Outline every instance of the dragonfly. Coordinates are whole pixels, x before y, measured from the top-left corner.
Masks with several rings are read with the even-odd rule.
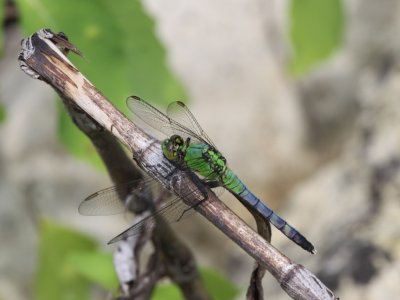
[[[247,187],[229,167],[225,158],[202,128],[190,110],[183,102],[177,101],[168,105],[166,114],[139,97],[132,96],[127,98],[127,105],[130,111],[149,126],[167,136],[161,143],[161,148],[164,156],[179,170],[187,170],[198,175],[202,182],[211,188],[222,187],[246,203],[272,224],[287,237],[292,241],[310,253],[316,253],[315,247],[298,231],[278,215],[253,193]],[[142,226],[154,225],[156,216],[165,216],[167,220],[179,220],[181,216],[190,209],[178,198],[170,201],[158,212],[144,220],[135,224],[114,239],[136,234]],[[98,197],[94,194],[84,201],[81,205],[86,203],[89,208],[92,202],[96,202]],[[105,191],[103,197],[108,198],[109,191]],[[172,211],[174,218],[170,217]],[[116,191],[111,188],[111,192]]]

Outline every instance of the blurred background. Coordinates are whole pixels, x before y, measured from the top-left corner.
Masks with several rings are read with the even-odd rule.
[[[78,214],[78,205],[88,195],[111,184],[93,148],[77,130],[64,112],[54,91],[44,83],[30,78],[21,71],[17,62],[21,39],[42,28],[65,32],[72,42],[84,53],[85,60],[71,55],[72,61],[117,107],[126,112],[125,97],[134,94],[162,107],[175,100],[185,101],[241,179],[274,210],[307,237],[318,248],[318,254],[311,256],[274,229],[271,243],[290,258],[307,267],[342,299],[396,299],[400,293],[400,38],[400,0],[325,0],[192,1],[178,0],[111,1],[67,0],[0,0],[0,13],[4,25],[0,33],[0,239],[0,299],[90,299],[90,295],[99,300],[115,287],[103,278],[95,278],[84,269],[87,260],[76,254],[77,250],[93,251],[93,261],[112,270],[109,258],[114,246],[106,246],[107,241],[131,224],[132,218],[126,215],[101,217],[85,217]],[[244,297],[254,262],[248,255],[200,216],[196,216],[175,227],[193,251],[200,266],[212,270],[225,279],[224,287],[237,289],[236,300]],[[289,299],[272,277],[267,273],[263,281],[265,296],[269,299]],[[222,197],[246,221],[253,225],[251,217],[226,191]]]

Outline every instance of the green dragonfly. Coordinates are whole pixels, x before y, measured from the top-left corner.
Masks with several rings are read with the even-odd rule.
[[[304,236],[275,213],[246,187],[238,177],[228,166],[225,158],[206,134],[185,104],[179,101],[171,103],[167,109],[167,115],[137,96],[132,96],[127,99],[127,105],[132,112],[148,125],[169,137],[161,143],[162,153],[178,170],[188,170],[200,176],[202,182],[212,188],[220,186],[226,189],[247,203],[291,240],[304,249],[312,253],[316,252],[314,247]],[[162,209],[146,219],[132,226],[111,241],[112,242],[137,233],[143,226],[155,225],[155,216],[162,216],[168,221],[179,221],[183,215],[190,209],[178,198],[169,201]],[[80,205],[89,209],[79,209],[84,213],[92,207],[94,202],[106,202],[115,198],[109,195],[115,192],[115,187],[92,195]],[[146,180],[141,186],[145,186],[152,180]],[[103,201],[95,200],[102,197]]]

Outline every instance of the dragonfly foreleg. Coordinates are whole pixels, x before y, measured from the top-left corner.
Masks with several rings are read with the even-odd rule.
[[[182,212],[180,216],[178,217],[176,221],[178,221],[179,222],[183,217],[185,213],[193,208],[194,207],[190,207],[188,208],[187,208],[183,211]]]
[[[179,217],[178,217],[176,221],[179,222],[183,217],[185,213],[193,209],[195,209],[205,201],[207,200],[207,195],[205,198],[201,200],[197,203],[191,207],[189,207],[182,211],[182,212]]]

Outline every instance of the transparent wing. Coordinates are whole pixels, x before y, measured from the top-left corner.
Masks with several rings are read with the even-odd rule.
[[[118,235],[108,242],[108,245],[127,238],[133,236],[135,236],[144,231],[153,229],[157,224],[161,217],[167,223],[172,223],[180,221],[185,218],[194,213],[196,211],[191,207],[187,206],[179,197],[172,197],[164,202],[163,207],[158,210],[158,211],[136,223]]]
[[[141,201],[148,201],[150,191],[159,183],[150,177],[146,177],[146,178],[134,180],[129,182],[107,188],[94,193],[86,198],[79,206],[78,210],[80,214],[90,216],[111,215],[126,212],[129,208],[131,203]],[[125,199],[125,202],[122,202],[121,199]]]
[[[164,200],[161,207],[155,212],[149,216],[136,223],[126,230],[111,240],[109,244],[131,236],[134,236],[145,230],[148,230],[154,228],[160,220],[161,217],[165,223],[172,223],[180,221],[185,218],[191,215],[195,212],[194,206],[199,205],[202,201],[199,202],[193,206],[189,206],[184,203],[181,198],[187,197],[194,193],[200,194],[204,194],[204,201],[207,197],[205,190],[201,190],[200,186],[197,186],[192,189],[188,190],[184,193],[180,193],[180,197],[171,197]]]
[[[202,128],[197,120],[189,109],[182,101],[177,101],[170,104],[167,109],[167,113],[168,117],[181,125],[186,128],[190,130],[190,132],[194,133],[197,138],[201,137],[200,141],[208,143],[216,148],[212,141]]]
[[[209,141],[204,139],[202,136],[197,133],[199,131],[197,127],[189,124],[191,123],[185,121],[183,125],[179,121],[172,118],[168,116],[142,99],[136,96],[129,96],[126,101],[128,108],[138,117],[147,124],[153,128],[163,133],[169,137],[174,134],[180,135],[183,139],[190,137],[190,139],[198,142],[209,143]],[[181,103],[180,101],[175,103]],[[171,114],[173,109],[171,108]]]
[[[137,96],[129,96],[126,101],[128,107],[132,113],[138,117],[148,125],[157,130],[163,133],[168,136],[174,135],[171,126],[171,120],[163,113]]]
[[[143,200],[138,202],[143,202],[147,203],[156,197],[163,195],[148,191],[154,191],[156,187],[163,189],[159,183],[150,176],[145,179],[136,180],[123,184],[104,189],[93,194],[86,198],[79,206],[79,212],[84,215],[108,215],[120,213],[127,211],[127,203],[123,204],[120,200],[121,192],[127,199],[130,195],[133,200]],[[190,207],[183,202],[181,198],[176,196],[172,197],[163,196],[161,207],[149,216],[138,222],[111,240],[109,243],[113,243],[122,239],[139,234],[142,230],[154,228],[160,218],[169,223],[177,222],[185,218],[194,213],[193,207]],[[193,193],[198,193],[205,194],[198,187],[180,195],[185,198]]]

